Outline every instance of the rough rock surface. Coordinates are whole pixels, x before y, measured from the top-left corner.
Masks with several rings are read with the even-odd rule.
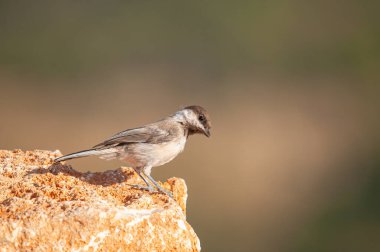
[[[186,183],[181,179],[173,178],[160,185],[173,192],[175,201],[162,193],[153,193],[133,188],[128,184],[142,184],[141,179],[129,168],[121,168],[116,170],[99,173],[81,173],[66,165],[52,163],[53,159],[61,155],[59,151],[54,152],[37,150],[24,152],[20,150],[0,151],[0,251],[200,251],[200,242],[192,228],[186,221],[185,213],[187,193]]]

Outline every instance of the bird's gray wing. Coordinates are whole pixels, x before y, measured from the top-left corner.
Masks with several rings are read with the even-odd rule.
[[[110,138],[99,144],[94,146],[93,148],[101,148],[105,147],[131,143],[159,143],[163,142],[170,141],[173,137],[171,130],[167,130],[164,126],[164,128],[153,125],[148,125],[143,127],[126,130],[116,134]]]

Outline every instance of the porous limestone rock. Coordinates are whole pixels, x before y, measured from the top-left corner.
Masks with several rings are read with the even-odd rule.
[[[129,184],[142,184],[141,180],[130,167],[98,173],[81,173],[64,164],[53,164],[53,159],[61,155],[59,151],[54,152],[37,150],[24,152],[20,150],[0,151],[0,251],[200,251],[199,239],[191,227],[186,221],[186,207],[187,189],[184,180],[176,178],[172,178],[160,185],[174,193],[174,200],[161,193],[154,193],[133,188]]]

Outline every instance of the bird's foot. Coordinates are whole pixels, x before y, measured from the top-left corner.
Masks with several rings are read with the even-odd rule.
[[[130,186],[136,189],[149,191],[150,192],[154,193],[155,192],[159,192],[156,190],[151,186],[144,186],[137,184],[127,184]]]
[[[152,193],[156,193],[160,192],[165,194],[172,198],[173,198],[173,196],[172,192],[169,191],[164,189],[161,187],[158,188],[158,190],[154,190],[156,189],[152,186],[144,186],[137,184],[127,184],[130,186],[136,189],[149,191],[150,192]]]
[[[160,192],[161,192],[165,194],[173,199],[174,199],[173,194],[169,191],[168,191],[160,186],[150,175],[150,174],[143,173],[144,175],[148,177],[148,178],[154,185],[158,190]]]
[[[159,192],[161,192],[167,195],[173,199],[174,199],[172,192],[169,191],[164,189],[161,187],[157,188],[159,189]]]

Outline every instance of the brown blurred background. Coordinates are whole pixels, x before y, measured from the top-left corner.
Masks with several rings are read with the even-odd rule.
[[[174,112],[185,105],[198,104],[207,108],[213,120],[213,134],[210,139],[200,136],[190,138],[184,153],[167,165],[153,169],[153,175],[160,180],[173,176],[185,178],[189,188],[188,219],[199,236],[204,251],[380,251],[380,149],[379,134],[380,28],[379,1],[257,1],[15,1],[0,1],[0,149],[58,149],[65,154],[93,146],[118,131],[148,123]],[[118,168],[122,163],[88,158],[70,162],[76,169],[97,171]]]

